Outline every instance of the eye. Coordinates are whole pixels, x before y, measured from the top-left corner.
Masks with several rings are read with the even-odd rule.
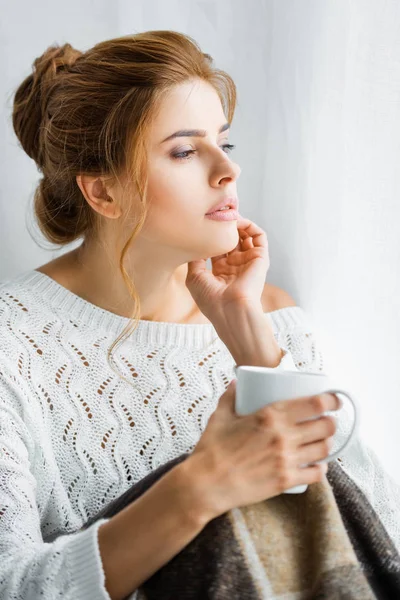
[[[236,146],[232,144],[225,144],[220,147],[227,149],[228,151],[227,153],[229,154]]]
[[[196,150],[186,150],[188,151],[183,151],[178,153],[172,154],[172,158],[179,160],[190,160],[192,154],[196,153]],[[231,150],[232,150],[237,146],[230,144],[224,144],[220,147],[223,148],[225,152],[229,154]]]

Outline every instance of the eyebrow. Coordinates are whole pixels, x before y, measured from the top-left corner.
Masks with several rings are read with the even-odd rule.
[[[169,140],[179,137],[205,137],[208,133],[204,130],[180,130],[170,135],[160,143],[163,143]],[[218,133],[225,131],[231,126],[228,122],[223,125],[219,129]]]

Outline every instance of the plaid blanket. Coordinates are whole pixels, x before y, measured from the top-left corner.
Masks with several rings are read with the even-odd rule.
[[[295,600],[312,599],[341,600],[400,599],[400,556],[376,513],[365,496],[337,462],[333,460],[323,481],[310,485],[304,494],[283,494],[267,500],[229,511],[209,522],[200,534],[139,588],[138,595],[139,600]],[[160,467],[137,483],[86,523],[84,529],[98,519],[111,517],[140,496],[171,468],[190,455],[183,454]]]

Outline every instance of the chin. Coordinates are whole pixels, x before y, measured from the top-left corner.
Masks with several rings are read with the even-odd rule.
[[[239,237],[237,228],[232,236],[228,235],[221,236],[220,243],[218,244],[208,245],[207,250],[207,255],[211,257],[218,256],[229,252],[236,248],[239,241]]]

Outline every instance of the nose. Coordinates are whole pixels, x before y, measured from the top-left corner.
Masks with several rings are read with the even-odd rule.
[[[227,184],[237,180],[241,173],[241,169],[239,165],[226,156],[225,160],[218,161],[211,173],[210,178],[210,183],[212,187],[219,187]]]

